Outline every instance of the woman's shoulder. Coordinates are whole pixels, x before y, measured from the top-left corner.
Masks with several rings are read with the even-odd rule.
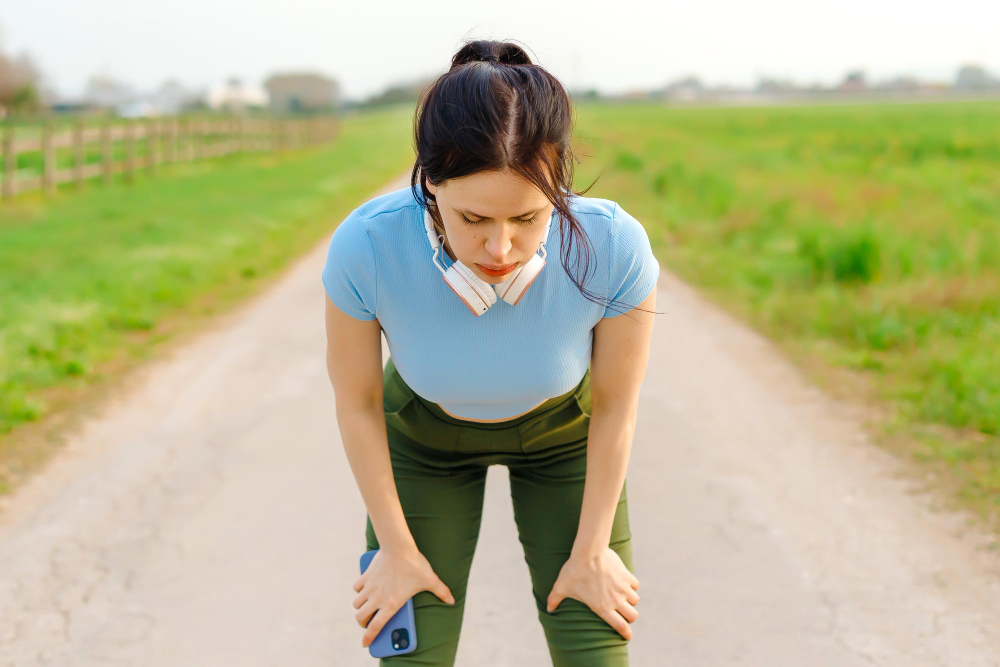
[[[594,241],[607,241],[611,247],[621,247],[649,241],[645,227],[616,201],[609,199],[573,195],[570,208]],[[625,244],[620,243],[624,240]]]
[[[400,230],[404,227],[415,227],[413,221],[417,219],[420,205],[414,198],[409,188],[403,188],[374,197],[352,210],[336,227],[331,238],[328,256],[328,264],[335,259],[347,263],[363,258],[366,263],[375,265],[377,256],[384,254],[388,248],[406,246],[398,243]]]
[[[571,211],[578,216],[593,218],[603,218],[609,221],[613,218],[615,209],[618,205],[615,201],[608,199],[593,197],[589,197],[573,194],[569,199]]]
[[[414,233],[423,229],[419,224],[422,220],[422,204],[415,199],[409,187],[381,194],[366,201],[351,211],[338,225],[334,232],[332,244],[353,246],[355,250],[362,245],[368,245],[368,252],[378,254],[384,252],[387,246],[399,246],[400,235],[410,229]]]
[[[414,194],[412,188],[408,186],[382,194],[367,201],[355,209],[352,214],[364,220],[369,220],[383,215],[400,212],[407,212],[411,209],[423,208],[423,201]]]

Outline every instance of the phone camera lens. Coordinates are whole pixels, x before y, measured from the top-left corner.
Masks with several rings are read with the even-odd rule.
[[[393,644],[394,648],[399,649],[404,649],[409,646],[408,631],[404,628],[399,628],[401,629],[394,630],[392,634]]]

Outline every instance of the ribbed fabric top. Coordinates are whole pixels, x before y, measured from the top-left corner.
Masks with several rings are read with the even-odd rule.
[[[655,286],[660,271],[644,227],[614,201],[571,195],[570,207],[592,243],[591,270],[584,286],[595,294],[624,301],[617,311],[585,299],[562,266],[558,211],[554,213],[546,244],[546,265],[515,307],[499,299],[484,314],[475,317],[450,288],[433,262],[433,252],[424,227],[424,201],[408,187],[372,199],[351,212],[333,233],[321,277],[328,295],[337,308],[359,320],[379,319],[391,355],[402,378],[416,393],[459,418],[488,420],[512,418],[553,397],[566,393],[579,383],[590,364],[594,325],[604,317],[613,317],[643,301]],[[445,269],[453,263],[442,246],[439,258]],[[583,270],[570,264],[575,276]],[[578,246],[575,241],[571,261]]]

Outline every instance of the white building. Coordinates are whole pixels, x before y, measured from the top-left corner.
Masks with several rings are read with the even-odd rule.
[[[239,112],[252,107],[266,107],[269,102],[269,96],[266,90],[259,86],[250,86],[243,83],[239,79],[233,78],[224,83],[211,86],[206,93],[206,103],[213,109],[219,110],[224,109]]]

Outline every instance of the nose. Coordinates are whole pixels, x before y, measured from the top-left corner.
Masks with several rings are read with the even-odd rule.
[[[503,223],[493,226],[486,240],[486,249],[494,262],[499,265],[506,263],[506,259],[512,247],[512,229]]]

